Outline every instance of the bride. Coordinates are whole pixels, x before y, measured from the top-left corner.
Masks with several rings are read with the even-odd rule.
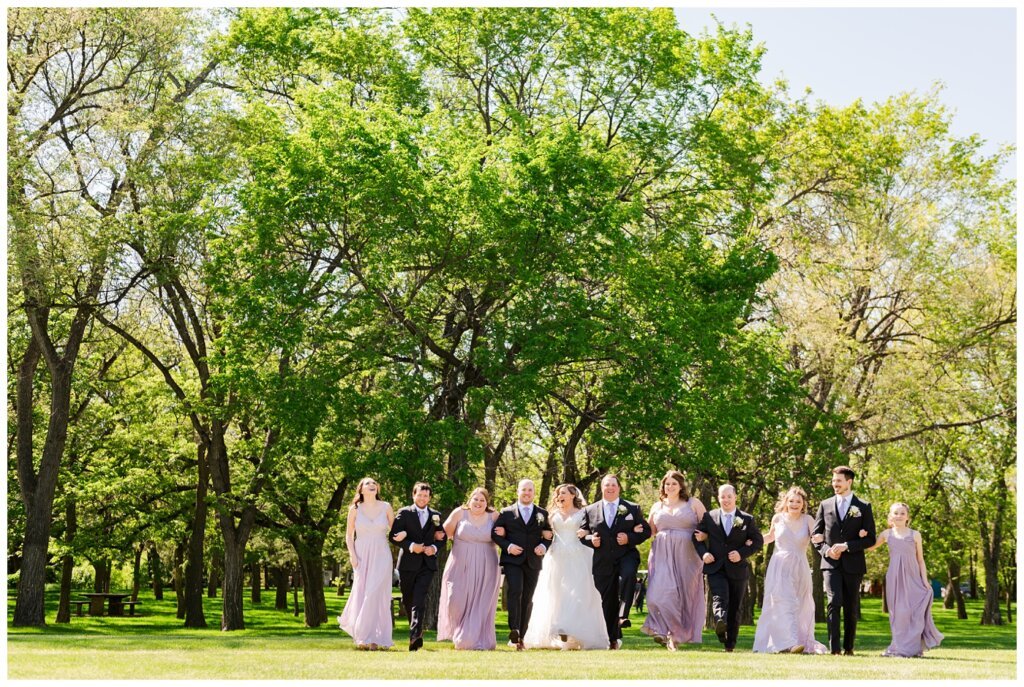
[[[549,507],[549,516],[554,535],[550,551],[546,554],[533,599],[533,612],[523,642],[529,648],[588,649],[608,649],[609,643],[600,596],[595,586],[592,571],[593,551],[580,543],[577,534],[584,516],[583,508],[585,504],[577,488],[569,483],[556,487],[552,503]]]

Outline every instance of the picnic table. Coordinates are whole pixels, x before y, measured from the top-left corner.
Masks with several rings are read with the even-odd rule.
[[[85,593],[82,595],[90,599],[89,615],[94,616],[102,616],[103,612],[104,602],[109,600],[108,611],[108,616],[124,616],[124,599],[130,597],[132,593]]]

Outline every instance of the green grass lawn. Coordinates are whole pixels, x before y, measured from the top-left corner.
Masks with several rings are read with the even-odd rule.
[[[327,600],[331,623],[318,629],[304,629],[301,617],[273,609],[273,592],[263,593],[264,603],[246,606],[246,630],[223,634],[219,629],[220,599],[207,599],[206,611],[210,629],[186,631],[175,617],[173,592],[157,603],[150,594],[141,595],[142,617],[108,618],[74,617],[69,625],[54,625],[57,592],[48,593],[46,629],[11,628],[15,592],[8,590],[8,679],[143,679],[147,678],[354,679],[555,679],[744,679],[819,679],[828,675],[852,679],[1014,679],[1016,675],[1016,624],[987,628],[979,625],[980,602],[969,603],[969,620],[958,621],[954,613],[933,605],[936,623],[945,636],[942,646],[920,659],[891,659],[878,656],[889,643],[888,621],[877,599],[865,599],[855,657],[751,654],[754,627],[742,627],[737,653],[725,654],[713,634],[705,632],[702,646],[685,646],[672,654],[638,631],[644,616],[636,613],[624,639],[623,652],[597,651],[582,652],[536,651],[518,653],[504,645],[504,614],[498,614],[499,650],[491,652],[454,651],[449,642],[437,643],[429,632],[423,651],[407,653],[407,622],[399,620],[394,633],[396,647],[388,652],[357,652],[351,639],[337,628],[336,619],[345,601],[329,591]],[[819,623],[816,637],[825,642],[826,628]]]

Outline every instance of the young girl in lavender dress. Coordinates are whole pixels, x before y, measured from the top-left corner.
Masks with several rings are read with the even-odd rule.
[[[774,542],[775,548],[767,568],[761,614],[757,623],[753,647],[755,653],[801,653],[826,654],[828,648],[814,638],[814,607],[810,566],[807,559],[807,549],[811,540],[814,519],[806,513],[807,498],[803,489],[794,486],[782,495],[777,503],[769,532],[763,537],[766,544]]]
[[[886,576],[885,593],[888,608],[892,642],[882,655],[890,657],[921,657],[924,651],[938,646],[943,638],[933,622],[931,611],[933,594],[923,557],[922,539],[920,533],[909,528],[909,506],[898,502],[891,505],[888,518],[889,528],[880,533],[874,546],[865,550],[869,551],[885,543],[889,550],[890,561]]]
[[[393,510],[389,504],[378,499],[379,485],[371,478],[364,478],[359,483],[356,496],[349,510],[346,532],[346,545],[351,558],[354,579],[352,589],[342,614],[338,619],[341,629],[354,638],[357,648],[363,650],[389,649],[393,644],[392,634],[391,597],[393,560],[387,537],[394,518]]]

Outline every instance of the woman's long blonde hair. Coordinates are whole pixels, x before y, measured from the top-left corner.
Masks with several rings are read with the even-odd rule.
[[[787,502],[790,495],[795,494],[800,496],[802,500],[802,513],[806,514],[808,509],[808,501],[806,493],[803,489],[797,486],[791,486],[788,490],[780,494],[780,496],[775,506],[775,513],[783,513],[787,512]]]

